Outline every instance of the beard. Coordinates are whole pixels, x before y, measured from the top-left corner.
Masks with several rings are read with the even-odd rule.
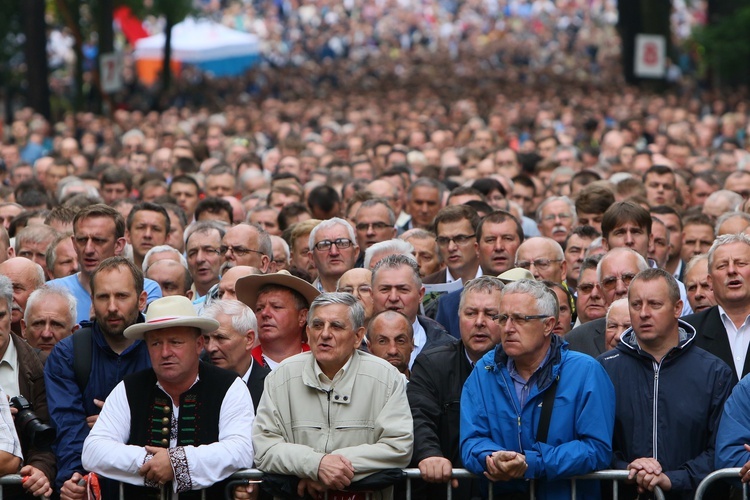
[[[136,310],[135,312],[129,315],[111,314],[101,317],[97,316],[96,319],[99,328],[105,336],[123,338],[125,329],[130,326],[136,323],[139,312]],[[113,319],[120,319],[121,321],[118,326],[112,327],[106,322]]]

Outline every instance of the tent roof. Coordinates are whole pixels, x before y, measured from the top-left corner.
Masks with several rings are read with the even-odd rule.
[[[232,29],[209,20],[188,18],[184,21],[175,25],[172,31],[172,55],[175,60],[188,63],[197,63],[240,56],[255,55],[259,54],[259,41],[257,36]],[[136,41],[134,55],[136,59],[162,59],[166,36],[162,33]]]

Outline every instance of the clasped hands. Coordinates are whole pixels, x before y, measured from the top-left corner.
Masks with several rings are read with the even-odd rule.
[[[663,473],[662,467],[656,459],[648,457],[644,457],[635,460],[627,466],[629,472],[628,479],[629,482],[636,482],[638,493],[652,492],[656,486],[660,487],[662,491],[669,491],[671,488],[671,482],[667,475]]]
[[[514,451],[501,450],[493,453],[486,458],[486,467],[485,476],[492,481],[508,481],[523,478],[528,466],[524,455]]]

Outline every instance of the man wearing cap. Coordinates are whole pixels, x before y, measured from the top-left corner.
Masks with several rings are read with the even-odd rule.
[[[140,310],[145,306],[147,298],[142,271],[129,260],[122,257],[112,257],[101,262],[93,272],[90,284],[92,292],[95,320],[90,328],[85,328],[59,341],[50,354],[45,365],[44,373],[50,417],[58,432],[54,447],[58,470],[55,482],[63,500],[83,499],[86,490],[78,484],[85,470],[80,462],[83,443],[99,413],[104,400],[124,376],[151,367],[145,343],[124,337],[123,333],[128,326],[144,320]]]
[[[290,359],[268,375],[252,433],[258,469],[266,472],[300,477],[297,494],[309,493],[315,498],[326,490],[330,498],[341,498],[335,493],[385,468],[400,468],[408,465],[413,445],[413,423],[406,396],[405,379],[386,361],[358,350],[365,332],[363,307],[350,293],[323,293],[310,304],[307,330],[311,351]],[[374,499],[390,498],[390,490],[375,491]],[[361,498],[355,493],[347,493],[347,498]]]
[[[260,344],[253,349],[252,353],[255,360],[262,365],[274,370],[285,358],[310,350],[305,342],[304,332],[309,305],[320,292],[307,282],[292,275],[287,271],[281,271],[273,274],[241,276],[235,283],[235,291],[238,299],[250,307],[255,313],[258,323],[258,336]]]
[[[217,329],[220,325],[215,319],[198,317],[190,300],[179,295],[160,299],[151,304],[144,323],[129,326],[124,333],[127,340],[144,340],[151,360],[152,368],[126,376],[109,395],[98,420],[84,443],[82,461],[85,468],[127,484],[152,488],[166,485],[182,499],[200,498],[199,493],[185,493],[205,489],[209,499],[223,497],[224,487],[218,483],[241,468],[250,468],[253,463],[253,447],[247,431],[252,426],[254,415],[250,394],[236,373],[199,362],[204,345],[204,337]],[[126,498],[143,498],[154,490],[126,487]]]

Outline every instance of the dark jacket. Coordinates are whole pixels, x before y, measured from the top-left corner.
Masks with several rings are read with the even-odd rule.
[[[447,267],[442,269],[425,277],[421,280],[425,284],[442,284],[446,283],[447,279]]]
[[[606,330],[606,318],[600,318],[588,322],[572,329],[564,338],[568,342],[570,350],[590,355],[588,356],[596,357],[606,351],[606,338],[605,334]]]
[[[696,331],[687,323],[680,321],[680,342],[659,362],[639,347],[632,328],[625,331],[616,349],[606,352],[598,358],[609,375],[615,387],[616,399],[616,416],[613,440],[613,469],[626,469],[628,464],[640,457],[652,457],[658,460],[672,484],[672,492],[667,498],[692,498],[695,489],[705,476],[714,470],[714,457],[716,433],[723,406],[734,385],[732,371],[721,360],[695,345]],[[710,499],[724,496],[709,495]]]
[[[45,423],[50,424],[50,418],[47,406],[47,401],[44,378],[44,369],[43,362],[46,358],[46,353],[38,353],[22,339],[14,334],[10,334],[16,350],[19,370],[18,379],[20,394],[26,398],[33,406],[34,413]],[[54,453],[50,450],[29,449],[23,435],[19,431],[19,437],[21,441],[25,460],[25,464],[34,466],[45,474],[51,482],[54,481],[56,469]]]
[[[460,401],[463,385],[473,369],[466,355],[466,351],[462,341],[458,343],[433,347],[422,352],[416,359],[411,371],[407,392],[414,422],[414,450],[412,458],[412,467],[418,467],[420,461],[429,457],[444,457],[450,460],[455,468],[463,468],[459,447]],[[426,485],[416,483],[415,494],[429,495],[429,498],[444,498],[446,494],[446,485]],[[454,498],[469,498],[471,484],[462,481],[459,490],[454,492]]]
[[[460,339],[459,318],[459,307],[462,289],[442,295],[438,300],[437,313],[434,319],[445,327],[449,335]]]
[[[686,316],[682,319],[689,324],[694,327],[697,333],[695,340],[695,345],[705,350],[721,359],[731,368],[734,378],[736,384],[739,380],[737,377],[731,349],[725,328],[720,316],[718,306],[714,306],[703,311]],[[750,345],[742,372],[742,378],[750,372]]]
[[[263,391],[265,378],[270,373],[270,369],[253,360],[251,371],[246,385],[247,385],[253,402],[254,410],[256,413]]]
[[[434,346],[443,345],[447,345],[457,343],[457,339],[449,335],[443,326],[439,323],[425,316],[418,315],[417,320],[424,329],[426,334],[427,339],[426,343],[423,347],[422,350],[428,349]]]

